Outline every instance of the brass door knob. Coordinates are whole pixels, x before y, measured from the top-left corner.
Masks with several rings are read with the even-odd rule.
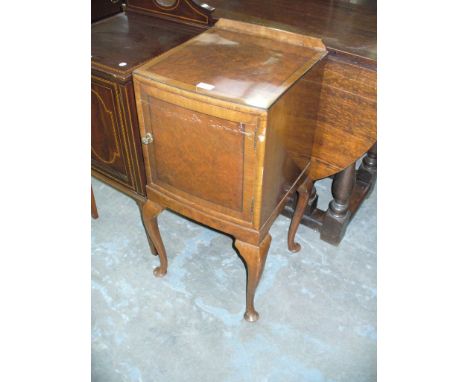
[[[143,144],[147,145],[153,142],[153,137],[151,133],[148,133],[144,136],[143,136],[141,140]]]

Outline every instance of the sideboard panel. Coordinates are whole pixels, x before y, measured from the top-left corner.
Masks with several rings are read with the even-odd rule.
[[[92,76],[91,87],[91,159],[93,168],[105,174],[119,183],[133,188],[133,182],[130,173],[130,165],[126,148],[125,136],[123,132],[124,124],[121,108],[119,102],[118,87],[114,83]]]

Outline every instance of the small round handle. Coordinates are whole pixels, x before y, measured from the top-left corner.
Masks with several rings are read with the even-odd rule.
[[[153,135],[150,133],[148,133],[144,136],[143,136],[141,140],[143,144],[147,145],[153,142]]]

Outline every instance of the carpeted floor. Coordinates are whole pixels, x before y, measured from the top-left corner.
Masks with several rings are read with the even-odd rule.
[[[357,213],[339,247],[332,246],[319,239],[319,234],[303,226],[298,229],[297,240],[302,246],[302,251],[296,254],[288,252],[286,242],[289,219],[279,216],[270,232],[273,238],[262,279],[256,293],[256,308],[260,315],[260,320],[252,324],[243,320],[245,297],[245,267],[233,248],[233,239],[167,211],[161,214],[159,221],[169,260],[168,275],[158,280],[151,271],[160,261],[150,252],[136,202],[93,178],[92,182],[100,218],[92,222],[92,382],[142,381],[147,382],[208,381],[267,381],[271,382],[326,381],[366,382],[376,380],[376,188]],[[320,207],[326,209],[329,199],[329,179],[317,184]]]

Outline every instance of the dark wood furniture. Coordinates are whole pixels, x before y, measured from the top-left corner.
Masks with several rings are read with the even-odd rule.
[[[317,126],[318,135],[313,152],[313,179],[334,176],[333,191],[340,199],[334,197],[327,212],[317,208],[317,196],[313,188],[302,223],[321,232],[321,238],[333,244],[339,243],[351,218],[375,183],[377,158],[376,141],[376,0],[363,0],[359,2],[323,0],[241,0],[233,2],[226,0],[211,0],[210,4],[217,7],[215,16],[242,20],[322,38],[329,51],[326,61]],[[93,175],[131,196],[141,205],[145,198],[145,178],[143,161],[138,141],[138,124],[131,86],[131,71],[143,62],[198,33],[212,21],[207,5],[202,10],[187,0],[175,2],[175,7],[161,7],[151,1],[130,1],[127,12],[96,24],[92,27],[92,64],[94,89],[108,94],[106,107],[93,95],[93,146],[96,153],[92,158]],[[293,216],[295,199],[291,198],[283,212],[287,216]],[[368,155],[357,172],[350,167],[367,151]],[[194,11],[187,16],[191,9],[190,4],[202,13],[207,10],[205,17]],[[352,176],[344,176],[345,170]],[[102,161],[96,156],[103,154]],[[128,63],[123,68],[119,63]],[[204,17],[209,18],[206,25]]]
[[[326,212],[317,208],[317,196],[314,190],[308,202],[302,223],[320,231],[322,239],[333,244],[338,244],[343,236],[347,226],[364,199],[374,186],[377,172],[376,119],[376,73],[377,43],[376,0],[347,1],[343,0],[240,0],[236,1],[218,0],[210,0],[210,4],[216,8],[215,16],[240,20],[321,38],[329,51],[325,64],[323,81],[317,123],[317,136],[312,153],[311,176],[315,180],[331,176],[334,178],[332,188],[333,198]],[[295,201],[292,197],[283,212],[286,216],[293,216]],[[356,172],[355,162],[367,152],[362,164]]]
[[[241,22],[221,19],[208,31],[148,62],[134,71],[134,83],[146,169],[148,199],[143,208],[144,223],[160,258],[160,266],[154,270],[155,276],[163,276],[167,270],[167,259],[156,218],[165,208],[233,236],[240,255],[245,260],[247,271],[246,320],[255,321],[259,318],[254,306],[254,294],[264,266],[271,240],[269,229],[283,208],[289,196],[299,189],[307,201],[313,181],[308,177],[312,170],[311,151],[317,138],[315,128],[323,71],[323,60],[327,53],[322,41],[315,38]],[[304,210],[298,207],[292,222],[289,236],[294,242],[294,235]]]
[[[146,181],[133,88],[132,71],[148,60],[184,42],[202,32],[213,23],[211,15],[213,9],[207,6],[200,6],[191,0],[177,0],[173,6],[164,6],[170,2],[161,0],[161,5],[151,0],[128,0],[126,11],[92,24],[91,91],[92,134],[91,151],[92,175],[131,197],[136,201],[140,209],[146,200]]]
[[[96,204],[92,187],[91,188],[91,214],[92,218],[96,219],[99,217]]]
[[[123,0],[91,0],[91,21],[94,22],[111,16],[122,11]]]

